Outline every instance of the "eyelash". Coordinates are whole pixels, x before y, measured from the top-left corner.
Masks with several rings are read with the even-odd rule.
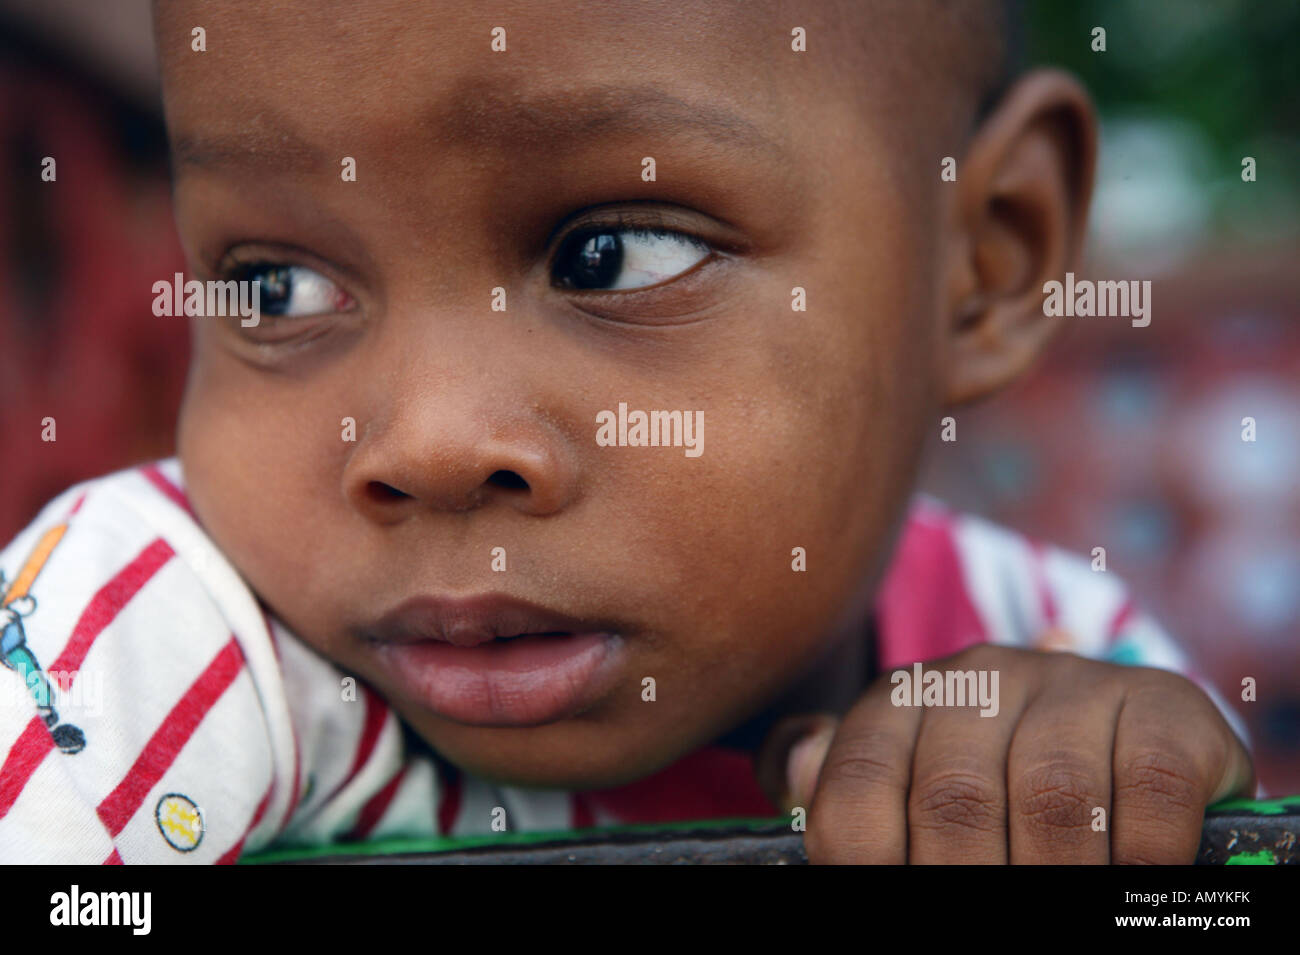
[[[333,285],[342,297],[349,299],[349,308],[337,308],[327,312],[320,312],[315,315],[329,314],[350,310],[355,301],[340,282],[336,281],[325,268],[317,264],[306,264],[301,256],[285,258],[277,253],[264,253],[236,247],[227,251],[218,262],[214,271],[217,278],[223,281],[246,279],[247,275],[276,271],[300,270],[313,273]],[[300,317],[296,316],[273,316],[279,318]]]
[[[573,226],[547,242],[554,247],[546,265],[552,286],[573,295],[603,297],[621,296],[625,300],[653,295],[658,291],[705,267],[722,253],[719,246],[688,229],[669,227],[665,216],[625,210],[618,210]],[[579,241],[607,234],[630,234],[639,236],[674,237],[700,248],[706,253],[691,265],[659,282],[622,289],[586,289],[560,283],[555,274],[562,255]],[[355,305],[355,299],[320,265],[306,262],[303,255],[286,256],[269,251],[264,252],[233,246],[225,252],[213,271],[223,281],[243,278],[251,273],[275,270],[301,269],[316,273],[339,288],[341,294]],[[317,318],[352,310],[351,307],[297,316],[266,314],[272,324],[301,319]]]

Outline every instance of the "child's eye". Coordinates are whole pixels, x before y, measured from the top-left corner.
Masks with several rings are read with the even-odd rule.
[[[260,281],[260,313],[265,316],[282,317],[301,317],[334,313],[347,310],[354,304],[352,298],[333,282],[318,272],[303,266],[264,262],[258,262],[238,266],[228,275],[237,281]]]
[[[561,286],[583,290],[619,290],[644,288],[665,282],[686,272],[711,255],[712,247],[700,240],[680,232],[635,228],[607,227],[578,231],[562,244],[554,265],[554,278]]]

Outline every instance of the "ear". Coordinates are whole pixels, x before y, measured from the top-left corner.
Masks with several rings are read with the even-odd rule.
[[[1027,75],[1015,85],[977,131],[963,160],[948,211],[951,240],[946,261],[944,378],[947,404],[954,405],[981,398],[1000,389],[1033,363],[1063,319],[1044,316],[1044,282],[1061,279],[1076,260],[1084,236],[1096,158],[1096,122],[1093,106],[1084,89],[1066,73],[1042,70]]]

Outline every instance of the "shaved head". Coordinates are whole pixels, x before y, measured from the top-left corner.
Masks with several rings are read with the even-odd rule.
[[[882,76],[889,77],[885,88],[898,91],[894,96],[900,117],[916,124],[918,107],[925,107],[937,127],[969,134],[1011,84],[1021,67],[1021,0],[835,0],[825,21],[828,41],[855,51],[864,68],[853,77],[862,93],[879,99]]]

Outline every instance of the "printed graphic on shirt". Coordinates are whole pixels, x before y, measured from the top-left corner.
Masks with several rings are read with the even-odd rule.
[[[196,803],[187,796],[179,793],[168,793],[161,797],[155,809],[155,817],[158,827],[164,838],[172,847],[182,852],[188,852],[197,848],[203,837],[204,827],[202,812]]]
[[[75,725],[60,722],[54,703],[53,689],[49,679],[27,644],[23,618],[31,616],[36,611],[36,599],[30,592],[33,583],[65,532],[68,525],[66,520],[44,533],[11,584],[6,584],[4,573],[0,570],[0,644],[0,660],[7,668],[17,672],[33,695],[40,716],[50,731],[56,745],[64,754],[75,754],[83,749],[86,743],[83,731]]]

